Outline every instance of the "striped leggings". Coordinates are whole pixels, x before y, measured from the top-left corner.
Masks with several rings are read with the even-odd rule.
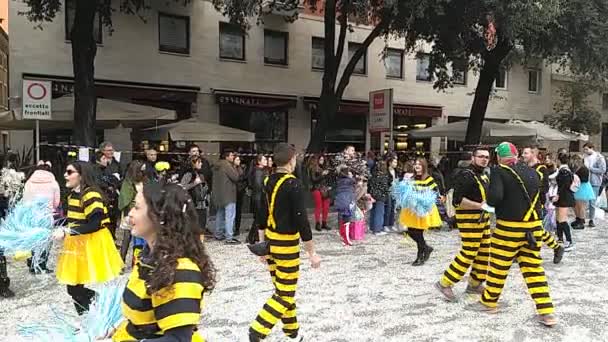
[[[266,231],[266,239],[271,243],[270,254],[267,258],[270,273],[274,287],[274,293],[266,302],[256,318],[252,323],[250,327],[250,333],[261,339],[266,338],[279,320],[283,322],[283,332],[289,337],[295,337],[298,335],[299,325],[297,321],[295,295],[299,273],[300,257],[299,234],[280,234],[268,229]]]
[[[552,249],[557,249],[559,246],[558,242],[556,241],[554,236],[550,233],[547,231],[543,229],[542,233],[541,240],[546,246]]]
[[[488,265],[490,254],[490,241],[491,235],[489,218],[479,223],[468,223],[458,220],[457,214],[457,226],[459,229],[462,245],[460,251],[446,270],[441,280],[441,285],[445,287],[453,285],[460,282],[471,266],[470,278],[470,282],[473,286],[477,286],[486,280]]]
[[[491,239],[491,249],[489,267],[486,283],[486,289],[481,298],[481,303],[489,307],[496,307],[511,266],[514,261],[518,263],[530,294],[536,305],[537,313],[542,314],[552,314],[555,310],[549,292],[549,288],[540,256],[541,242],[543,234],[541,221],[525,222],[516,222],[497,220],[497,225]],[[526,236],[527,231],[532,231],[537,243],[530,247]]]

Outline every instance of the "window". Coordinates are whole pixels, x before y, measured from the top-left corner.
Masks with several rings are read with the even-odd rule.
[[[312,70],[323,70],[325,61],[324,52],[324,38],[312,37]]]
[[[169,52],[183,54],[190,54],[190,18],[185,16],[179,16],[161,13],[159,13],[159,50],[165,52]]]
[[[386,76],[390,78],[396,78],[403,79],[403,71],[404,51],[397,49],[388,49],[384,61],[386,72]]]
[[[71,33],[74,21],[75,11],[75,0],[65,0],[65,30],[66,28],[65,37],[66,41],[71,41]],[[97,44],[102,44],[102,33],[101,26],[102,28],[101,18],[97,12],[95,16],[93,32],[94,34],[95,40]]]
[[[540,71],[535,69],[529,69],[528,72],[529,82],[528,87],[528,91],[532,93],[538,93],[540,90]]]
[[[604,110],[608,110],[608,93],[606,93],[602,95],[602,109]]]
[[[426,54],[420,54],[417,58],[417,67],[416,80],[421,81],[428,81],[428,82],[432,81],[432,75],[429,69],[430,67],[430,55]]]
[[[498,74],[495,81],[495,88],[498,89],[507,89],[508,79],[508,71],[506,67],[500,67]]]
[[[219,42],[220,58],[245,61],[245,34],[239,26],[221,22],[220,25],[220,40]]]
[[[358,61],[353,71],[353,74],[364,75],[368,74],[367,73],[367,49],[366,49],[363,55]],[[354,55],[362,46],[362,44],[349,42],[348,46],[349,58],[350,60]]]
[[[264,33],[264,62],[268,64],[287,65],[288,63],[288,33],[275,31],[265,30]]]
[[[468,63],[468,59],[459,59],[461,60],[456,60],[452,62],[452,80],[454,84],[461,85],[467,85]]]

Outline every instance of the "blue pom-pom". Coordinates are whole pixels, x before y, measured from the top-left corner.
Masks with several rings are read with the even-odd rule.
[[[422,217],[428,215],[436,204],[437,198],[437,194],[435,191],[428,189],[424,189],[420,190],[416,188],[412,181],[408,180],[402,180],[393,187],[393,196],[396,200],[397,204],[402,208],[406,208],[412,211],[418,216]]]

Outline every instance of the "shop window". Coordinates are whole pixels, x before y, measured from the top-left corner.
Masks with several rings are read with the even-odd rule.
[[[389,78],[395,78],[402,79],[404,74],[403,71],[404,51],[397,49],[388,49],[385,57],[384,62],[386,70],[386,76]]]
[[[71,32],[73,27],[74,21],[75,12],[76,0],[65,0],[65,37],[66,41],[71,41]],[[93,33],[97,44],[102,44],[102,23],[98,11],[95,15]]]
[[[353,71],[353,74],[362,75],[366,75],[367,73],[367,49],[365,49],[365,51],[363,55],[357,62]],[[362,47],[362,44],[349,42],[348,44],[349,60],[353,57],[358,50]]]
[[[429,82],[432,81],[432,75],[430,70],[430,55],[428,54],[419,54],[417,60],[417,67],[416,80],[421,81],[425,81]]]
[[[183,54],[190,54],[190,18],[186,16],[179,16],[161,13],[159,13],[159,51]]]
[[[239,129],[255,133],[256,138],[256,142],[266,142],[275,143],[287,141],[287,110],[254,110],[240,109],[236,107],[234,108],[225,108],[221,109],[220,120],[220,124]]]
[[[239,26],[227,23],[221,22],[220,27],[219,42],[220,58],[245,61],[245,34]]]
[[[528,72],[528,78],[529,82],[528,87],[528,91],[531,93],[538,93],[540,92],[541,82],[541,73],[539,70],[535,69],[529,69]]]
[[[267,64],[284,65],[288,65],[288,33],[284,32],[265,30],[264,33],[264,62]]]
[[[323,70],[325,62],[324,45],[324,38],[312,37],[312,53],[311,57],[312,61],[312,70]]]
[[[495,82],[495,88],[498,89],[505,90],[507,89],[508,81],[508,69],[505,67],[500,67]]]
[[[461,85],[467,85],[468,63],[468,59],[460,59],[452,62],[452,80],[454,84]]]
[[[602,109],[604,110],[608,110],[608,93],[606,93],[602,95]]]

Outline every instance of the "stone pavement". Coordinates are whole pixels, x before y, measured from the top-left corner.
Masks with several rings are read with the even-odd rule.
[[[323,262],[320,270],[312,270],[304,257],[298,291],[298,312],[306,342],[379,341],[608,341],[608,257],[606,253],[608,237],[608,225],[604,223],[598,228],[575,231],[576,250],[566,254],[561,265],[552,264],[553,251],[544,249],[545,266],[560,324],[551,330],[540,326],[534,321],[535,311],[517,266],[513,267],[500,303],[500,312],[496,315],[472,312],[464,308],[476,298],[462,296],[458,303],[445,303],[433,286],[460,247],[457,232],[434,231],[427,233],[427,240],[435,249],[430,261],[422,267],[410,267],[416,253],[413,242],[395,234],[382,237],[366,236],[366,240],[350,248],[342,247],[335,230],[314,235]],[[269,276],[264,267],[244,246],[228,246],[215,242],[208,242],[208,249],[219,271],[217,289],[207,297],[200,329],[208,341],[246,341],[248,325],[271,293],[272,288]],[[52,277],[31,277],[21,263],[12,262],[9,270],[17,297],[12,300],[0,300],[0,341],[25,341],[16,335],[17,326],[26,321],[40,321],[52,315],[52,308],[73,309],[63,286],[58,286]],[[278,325],[268,342],[286,341]],[[463,294],[465,284],[461,282],[455,290]]]

